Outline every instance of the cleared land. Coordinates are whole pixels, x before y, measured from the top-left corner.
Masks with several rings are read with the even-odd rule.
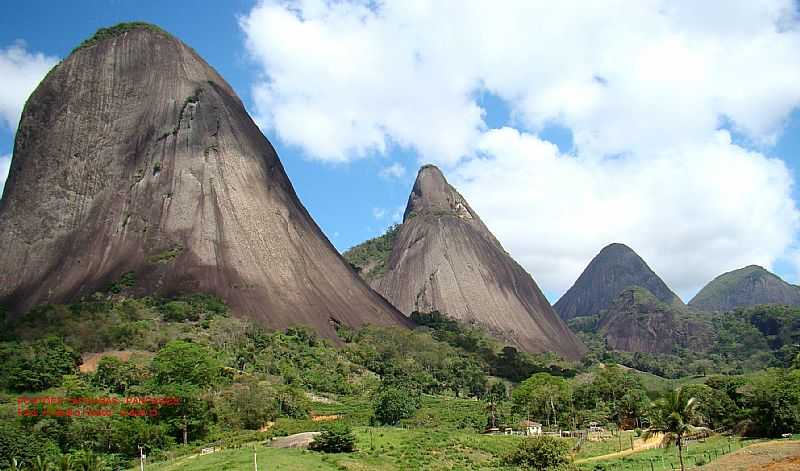
[[[800,440],[782,440],[754,444],[721,458],[714,462],[700,468],[704,471],[800,471]]]

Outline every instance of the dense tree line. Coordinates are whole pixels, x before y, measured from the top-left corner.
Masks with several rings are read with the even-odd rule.
[[[386,425],[411,424],[425,394],[474,397],[483,401],[483,417],[465,417],[464,427],[479,431],[489,426],[516,425],[521,419],[537,420],[554,429],[584,428],[590,422],[642,429],[654,423],[654,393],[645,389],[638,373],[612,364],[571,365],[553,357],[530,355],[498,344],[476,326],[460,324],[439,313],[414,314],[418,330],[370,327],[338,330],[344,346],[336,348],[307,329],[298,327],[275,333],[226,316],[226,307],[215,298],[200,295],[173,299],[129,299],[113,294],[70,305],[39,308],[41,329],[32,317],[8,326],[17,338],[0,343],[0,386],[6,392],[72,397],[172,397],[176,404],[156,406],[158,415],[75,417],[45,415],[17,417],[16,403],[5,401],[0,436],[0,468],[10,465],[12,457],[30,463],[35,457],[100,456],[108,464],[122,464],[138,454],[140,444],[151,457],[184,443],[205,443],[254,434],[267,423],[283,419],[304,420],[310,415],[309,393],[359,398],[373,407],[347,420]],[[703,383],[683,387],[698,403],[693,425],[729,429],[752,435],[774,436],[800,427],[800,359],[788,367],[767,369],[752,375],[707,376]],[[119,348],[135,347],[145,352],[126,361],[110,356],[101,359],[93,373],[79,373],[80,354],[97,346]],[[774,316],[751,313],[760,329],[773,333],[767,342],[782,348],[794,339],[779,329],[794,318],[784,316],[777,325]],[[139,324],[153,331],[115,345],[114,328],[136,331]],[[328,433],[331,450],[348,446],[349,436],[345,429]],[[122,405],[119,409],[134,410],[139,406]],[[286,433],[279,426],[267,433]],[[86,322],[92,329],[87,340]]]

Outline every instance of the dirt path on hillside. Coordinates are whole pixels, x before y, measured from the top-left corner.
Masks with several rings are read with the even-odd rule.
[[[653,436],[646,440],[640,439],[636,439],[633,444],[633,449],[630,449],[604,455],[599,455],[574,461],[576,464],[617,458],[659,447],[662,441],[662,435],[658,434]]]
[[[708,465],[693,469],[706,471],[800,471],[800,440],[777,440],[768,442],[759,443],[748,446],[718,459]]]

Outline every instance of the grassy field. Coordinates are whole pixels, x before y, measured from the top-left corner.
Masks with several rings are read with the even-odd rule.
[[[352,453],[326,454],[300,449],[274,449],[256,443],[201,456],[195,453],[164,462],[148,465],[146,469],[157,471],[253,470],[253,452],[255,447],[260,470],[463,470],[512,469],[504,466],[502,458],[513,450],[523,438],[518,436],[489,436],[479,433],[484,419],[483,404],[477,401],[442,397],[424,396],[421,408],[414,417],[404,420],[400,427],[375,427],[367,425],[367,404],[353,398],[345,398],[329,403],[314,403],[313,415],[336,415],[352,425],[357,439],[357,451]],[[675,448],[643,450],[630,454],[585,462],[579,460],[613,454],[629,449],[636,435],[630,431],[605,442],[584,442],[574,457],[579,470],[652,471],[670,469],[677,466],[678,460]],[[686,467],[693,467],[711,461],[757,441],[734,440],[719,435],[703,441],[690,443],[685,453]],[[322,423],[310,420],[280,419],[273,427],[282,435],[320,429]]]
[[[578,469],[597,471],[603,470],[624,471],[645,471],[671,469],[679,468],[679,460],[675,446],[667,448],[658,448],[642,451],[624,456],[615,457],[610,459],[579,463],[577,465]],[[703,441],[689,443],[684,452],[684,461],[687,468],[698,466],[715,460],[727,454],[758,441],[734,439],[722,436],[715,436]]]
[[[442,431],[388,427],[356,427],[358,452],[331,455],[298,449],[272,449],[261,444],[255,445],[260,470],[405,470],[414,469],[437,470],[461,470],[512,469],[503,465],[501,458],[525,438],[520,437],[486,436],[472,432]],[[148,465],[147,469],[158,471],[210,471],[215,470],[248,471],[253,469],[253,445],[201,456],[191,455],[166,462]],[[668,449],[654,449],[605,460],[577,463],[579,470],[647,471],[660,470],[678,468],[677,450],[673,447]],[[735,440],[719,436],[702,442],[690,443],[684,457],[687,468],[693,468],[758,442]],[[615,439],[584,449],[576,458],[616,452],[618,443]]]
[[[441,470],[461,469],[465,470],[504,469],[499,459],[519,442],[520,437],[484,436],[472,432],[440,431],[386,427],[355,427],[358,452],[332,455],[297,449],[272,449],[259,444],[255,448],[260,469],[271,470],[397,470],[418,469]],[[208,471],[215,470],[248,471],[253,469],[253,448],[246,446],[239,449],[232,449],[202,456],[192,455],[166,462],[148,465],[147,469],[158,471],[184,470],[189,471]]]
[[[400,427],[373,427],[367,425],[371,409],[369,403],[352,397],[340,398],[331,403],[314,402],[311,415],[340,415],[339,419],[353,425],[357,440],[357,452],[332,455],[297,449],[272,449],[259,444],[255,445],[260,469],[305,470],[349,469],[353,470],[416,469],[444,470],[457,469],[468,470],[491,469],[504,469],[500,460],[519,443],[522,437],[486,436],[477,432],[483,428],[485,420],[484,404],[478,401],[437,396],[422,396],[422,406],[412,418],[404,420]],[[253,470],[253,449],[252,444],[239,449],[231,449],[203,456],[191,455],[147,466],[147,469],[159,471],[176,470],[200,471],[207,470]],[[279,419],[272,428],[281,435],[318,430],[324,423],[311,420]]]
[[[631,448],[631,440],[637,440],[633,431],[624,431],[619,435],[610,440],[593,442],[583,442],[575,458],[579,460],[581,459],[618,452],[622,450],[626,450]]]

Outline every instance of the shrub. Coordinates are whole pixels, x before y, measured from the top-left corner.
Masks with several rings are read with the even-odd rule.
[[[396,425],[402,419],[411,417],[419,407],[419,402],[416,395],[396,387],[388,387],[379,393],[374,408],[374,417],[377,422],[384,425]]]
[[[277,391],[277,404],[278,410],[281,415],[298,419],[308,418],[309,403],[301,389],[289,385],[287,386],[279,387]]]
[[[270,420],[277,418],[279,406],[275,391],[265,383],[249,382],[235,384],[221,393],[219,397],[215,399],[214,410],[218,420],[225,423],[229,428],[257,430]]]
[[[322,427],[322,431],[309,446],[310,449],[327,453],[334,453],[351,452],[355,450],[355,437],[350,426],[341,422],[333,422]]]
[[[113,294],[117,294],[128,288],[134,287],[136,283],[136,275],[133,271],[124,273],[120,279],[110,284],[106,289],[106,291]]]
[[[218,383],[221,378],[221,365],[213,354],[207,347],[182,340],[176,340],[169,343],[161,349],[153,359],[150,366],[153,377],[157,385],[189,384],[203,387]]]
[[[518,466],[522,466],[538,470],[552,470],[569,463],[568,454],[570,448],[568,443],[562,439],[545,436],[529,438],[523,440],[515,450],[505,457],[504,461],[508,464]]]
[[[92,378],[93,383],[97,386],[104,388],[114,393],[124,394],[129,387],[137,385],[143,382],[146,376],[146,371],[130,361],[126,362],[112,356],[103,356],[98,364],[97,369]]]
[[[182,322],[188,320],[193,321],[197,321],[199,317],[198,313],[193,309],[192,305],[184,301],[169,301],[162,306],[161,310],[163,314],[163,320],[170,322]]]

